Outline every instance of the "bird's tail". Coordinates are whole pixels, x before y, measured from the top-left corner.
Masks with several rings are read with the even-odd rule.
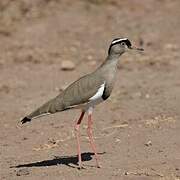
[[[51,100],[44,104],[40,107],[27,116],[22,119],[21,122],[23,124],[27,122],[29,122],[33,119],[38,118],[42,116],[43,116],[55,113],[55,112],[59,112],[64,110],[63,101],[62,102],[62,97],[58,96],[57,97]]]

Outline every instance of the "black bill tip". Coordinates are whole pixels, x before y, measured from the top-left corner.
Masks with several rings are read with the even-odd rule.
[[[22,125],[23,124],[27,122],[30,122],[32,120],[30,118],[26,117],[24,117],[21,121]]]
[[[143,48],[137,48],[137,50],[141,51],[145,51],[144,50]]]
[[[144,49],[143,48],[139,48],[134,46],[130,46],[129,49],[140,51],[144,51]]]

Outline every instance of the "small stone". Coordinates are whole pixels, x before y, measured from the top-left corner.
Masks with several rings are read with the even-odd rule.
[[[148,146],[152,146],[152,142],[149,140],[146,144],[145,142],[145,146],[150,147]]]
[[[27,137],[23,137],[22,141],[23,140],[27,140],[28,138]]]
[[[21,169],[16,172],[16,175],[19,176],[29,175],[30,174],[28,169],[27,168],[25,169]]]
[[[164,48],[168,50],[177,50],[178,48],[176,44],[172,44],[168,43],[169,44],[165,44]]]
[[[149,93],[148,95],[147,93],[145,96],[146,99],[149,99],[150,97]]]
[[[75,69],[75,65],[72,61],[66,60],[64,61],[62,61],[61,66],[61,70],[68,71],[70,71]]]
[[[88,60],[92,60],[93,58],[93,56],[89,55],[87,57]]]
[[[123,173],[126,175],[127,175],[131,174],[128,172]]]
[[[121,142],[121,141],[118,137],[117,139],[116,137],[115,142]]]

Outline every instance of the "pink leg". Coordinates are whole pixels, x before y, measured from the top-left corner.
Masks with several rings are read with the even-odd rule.
[[[99,160],[96,149],[93,138],[92,129],[92,123],[93,125],[92,118],[92,114],[88,114],[88,125],[87,132],[90,142],[90,144],[95,155],[96,163],[96,164],[99,169],[100,166],[98,160]]]
[[[79,168],[82,168],[82,160],[81,156],[80,141],[80,131],[79,127],[80,129],[80,124],[84,116],[85,112],[82,112],[79,119],[76,124],[75,127],[77,142],[78,156],[78,160]]]

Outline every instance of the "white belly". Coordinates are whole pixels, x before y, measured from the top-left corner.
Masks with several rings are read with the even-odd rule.
[[[95,95],[90,98],[88,103],[84,105],[83,105],[82,109],[85,111],[86,111],[93,108],[98,104],[104,101],[102,98],[103,93],[105,88],[105,81],[100,87],[96,93]]]
[[[101,97],[95,100],[93,100],[86,104],[82,106],[82,110],[87,111],[89,108],[93,108],[97,105],[104,101]]]

